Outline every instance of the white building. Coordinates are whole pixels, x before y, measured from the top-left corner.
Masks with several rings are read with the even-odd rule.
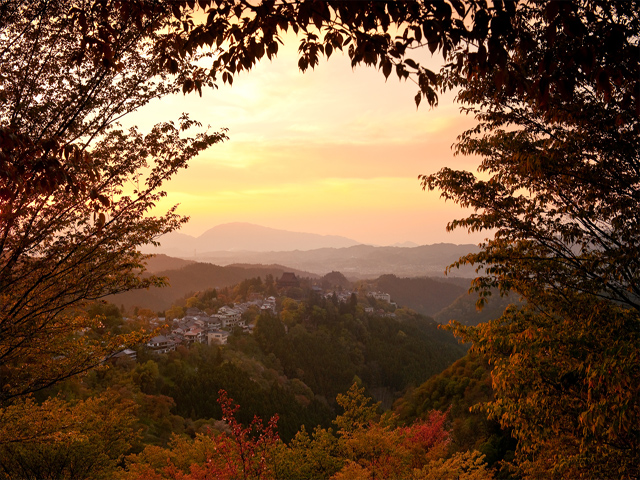
[[[218,330],[207,333],[208,345],[216,344],[223,345],[227,344],[227,341],[229,336],[229,332]]]
[[[374,297],[375,299],[385,301],[385,302],[389,303],[391,302],[391,298],[390,294],[386,293],[378,292],[369,292],[368,295]]]
[[[244,324],[241,317],[242,315],[240,311],[226,306],[222,306],[218,311],[218,313],[214,316],[221,320],[220,321],[223,328],[227,327],[243,326]]]

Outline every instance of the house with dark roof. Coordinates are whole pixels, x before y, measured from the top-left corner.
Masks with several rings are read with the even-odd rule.
[[[300,287],[300,281],[293,272],[283,272],[282,277],[276,281],[278,288],[295,287]]]
[[[115,362],[119,360],[127,358],[135,362],[137,359],[137,351],[127,348],[113,354],[107,358],[108,361]]]
[[[205,333],[202,329],[198,328],[192,328],[184,334],[185,342],[190,343],[204,343],[206,337]]]
[[[146,347],[155,353],[166,353],[175,350],[176,346],[175,342],[173,340],[162,335],[152,337],[146,345]]]

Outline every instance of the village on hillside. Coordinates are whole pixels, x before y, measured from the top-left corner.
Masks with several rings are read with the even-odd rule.
[[[156,354],[164,354],[175,350],[179,346],[187,346],[197,343],[212,345],[226,345],[229,337],[237,329],[244,333],[252,333],[255,326],[254,321],[247,321],[245,314],[250,311],[276,316],[280,313],[278,297],[272,295],[266,296],[256,293],[250,293],[246,302],[222,306],[214,313],[208,313],[197,307],[187,307],[184,316],[167,321],[165,317],[155,317],[150,323],[161,330],[161,334],[152,337],[145,345],[146,350]],[[375,301],[362,308],[366,314],[395,318],[393,311],[397,306],[392,300],[390,294],[377,291],[366,291],[366,297],[387,304],[388,309],[374,307]],[[323,288],[319,285],[311,285],[311,291],[315,294],[342,304],[358,298],[358,292],[342,289]],[[300,288],[300,279],[292,272],[285,272],[277,281],[278,290],[285,294],[288,288]],[[138,352],[127,348],[114,355],[114,359],[128,357],[135,360]]]

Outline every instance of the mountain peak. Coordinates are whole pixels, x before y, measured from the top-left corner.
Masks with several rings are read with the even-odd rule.
[[[202,233],[198,238],[212,234],[214,232],[227,232],[240,233],[267,232],[265,231],[274,232],[283,232],[296,233],[285,230],[282,230],[246,222],[230,222],[228,223],[220,224],[209,229]]]
[[[279,251],[305,251],[323,248],[343,248],[358,245],[357,241],[349,238],[335,235],[323,235],[282,230],[243,222],[233,222],[215,226],[206,231],[196,238],[191,236],[175,232],[165,235],[158,239],[162,247],[153,251],[153,253],[161,252],[176,256],[186,256],[191,257],[210,252],[226,252],[251,251],[256,252]]]

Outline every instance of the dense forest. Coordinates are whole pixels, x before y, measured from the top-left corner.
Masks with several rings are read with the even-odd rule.
[[[84,471],[91,477],[149,478],[151,469],[171,479],[175,467],[187,474],[192,465],[176,457],[178,445],[193,463],[202,458],[203,449],[212,448],[232,425],[252,425],[255,416],[264,419],[277,418],[272,424],[269,468],[290,479],[306,469],[312,477],[349,476],[354,459],[371,457],[369,435],[389,434],[388,456],[398,456],[396,465],[365,465],[366,471],[397,475],[422,468],[427,472],[427,464],[470,449],[459,445],[454,419],[466,420],[464,408],[451,412],[446,402],[409,415],[403,393],[425,387],[422,383],[466,354],[467,347],[459,344],[450,333],[440,330],[431,318],[354,293],[342,301],[330,290],[323,295],[308,287],[274,290],[273,277],[245,279],[234,287],[188,294],[169,310],[179,312],[189,306],[213,313],[233,299],[239,302],[271,293],[278,295],[279,314],[249,310],[243,315],[254,327],[250,334],[236,327],[225,345],[198,343],[178,346],[175,350],[161,355],[144,346],[137,347],[135,356],[115,355],[102,366],[37,393],[34,398],[40,402],[63,402],[78,408],[95,399],[127,405],[113,420],[119,424],[120,443],[109,445],[111,431],[99,432],[82,426],[83,437],[60,449],[43,450],[40,442],[27,446],[4,445],[0,450],[5,470],[21,476],[45,477],[51,471],[67,474]],[[89,306],[88,315],[100,321],[102,327],[86,334],[97,338],[152,328],[156,317],[149,309],[138,309],[128,317],[114,304],[98,302]],[[346,445],[344,415],[365,415],[369,418],[358,427],[361,438],[348,439],[365,449],[353,458]],[[481,460],[486,453],[476,447],[479,453],[455,460],[489,476],[488,466],[502,459],[507,451],[493,452],[489,464]],[[326,454],[331,460],[326,466],[316,460],[286,459],[304,453],[306,457]],[[94,448],[104,449],[99,461],[92,462],[82,456]],[[343,281],[344,277],[336,272],[318,281],[326,284]],[[227,396],[239,405],[230,418],[225,401]],[[405,444],[416,435],[424,437],[421,445]],[[456,389],[457,399],[465,397],[465,387]],[[466,380],[479,378],[475,367]],[[169,332],[170,327],[165,323],[156,333]],[[294,300],[285,294],[301,294],[302,300]],[[400,413],[390,414],[395,400]],[[486,386],[487,370],[479,366]],[[246,442],[256,441],[252,434],[247,434]],[[117,461],[124,455],[126,469]],[[166,460],[157,463],[161,450]],[[490,395],[490,388],[482,391],[487,399]],[[378,306],[373,314],[364,311]],[[349,413],[350,408],[364,411]],[[476,431],[474,435],[489,440]]]
[[[638,478],[640,474],[640,76],[640,3],[602,0],[391,1],[235,0],[28,0],[0,2],[0,476],[7,478],[326,478]],[[445,330],[415,312],[356,292],[341,301],[339,289],[320,299],[302,285],[282,292],[265,276],[266,294],[278,297],[270,315],[255,309],[242,320],[252,333],[232,328],[225,348],[194,345],[150,357],[144,349],[164,328],[153,309],[128,310],[95,302],[128,292],[167,286],[167,278],[143,272],[148,259],[139,249],[188,222],[174,207],[154,215],[168,181],[203,152],[228,138],[225,128],[214,133],[184,113],[178,120],[163,119],[147,131],[121,128],[117,121],[155,99],[177,93],[196,95],[250,73],[258,62],[273,58],[294,34],[299,47],[297,68],[303,73],[338,51],[348,56],[353,67],[362,65],[416,85],[415,104],[437,107],[441,93],[454,91],[457,104],[475,123],[457,137],[453,153],[480,159],[477,173],[445,167],[417,177],[421,186],[466,209],[447,228],[487,233],[478,250],[452,262],[450,269],[474,270],[472,289],[477,308],[496,297],[515,300],[495,318],[455,319],[469,310],[467,300],[440,306],[444,321],[454,317]],[[190,308],[210,308],[216,316],[240,294],[229,286],[184,298],[185,305],[167,305],[165,320],[179,319]],[[422,54],[440,55],[444,65],[435,72]],[[469,347],[470,356],[461,360],[463,349],[450,334]],[[240,289],[258,285],[236,278]],[[412,290],[408,283],[393,295]]]

